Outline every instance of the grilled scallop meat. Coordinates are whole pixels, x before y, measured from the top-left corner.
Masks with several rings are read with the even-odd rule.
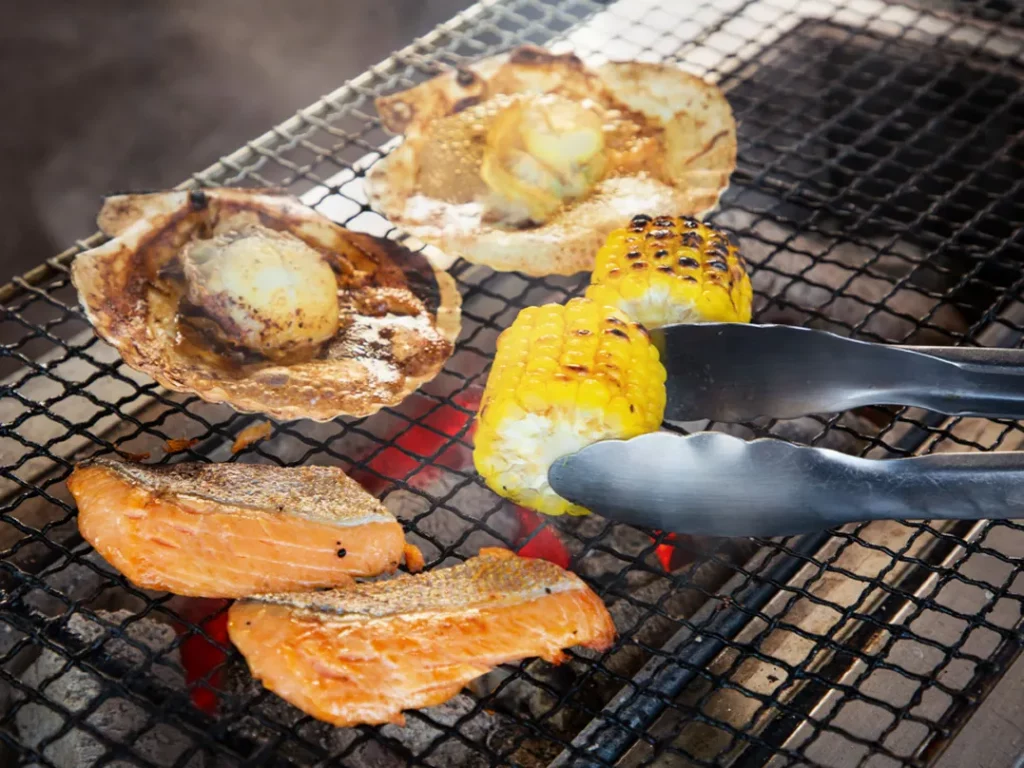
[[[455,567],[322,592],[256,596],[233,604],[229,614],[229,637],[246,658],[253,676],[274,692],[312,716],[339,726],[403,722],[403,710],[434,706],[454,697],[467,683],[502,663],[538,656],[556,664],[566,659],[562,649],[577,645],[603,650],[613,644],[615,627],[605,606],[583,581],[550,562],[521,558],[505,550],[483,549],[479,556]]]
[[[534,275],[569,274],[592,268],[594,256],[607,234],[631,216],[653,208],[697,216],[714,207],[736,163],[736,129],[730,106],[716,87],[673,66],[635,62],[613,62],[591,69],[572,54],[554,55],[535,47],[524,47],[442,75],[406,91],[378,99],[377,108],[387,129],[405,135],[403,144],[371,169],[368,181],[371,204],[404,229],[449,254],[501,270],[515,270]]]
[[[460,298],[451,277],[432,266],[425,257],[394,242],[349,231],[284,194],[264,190],[216,189],[110,197],[99,215],[100,228],[114,239],[77,257],[71,271],[83,307],[99,335],[118,350],[127,364],[149,375],[168,388],[282,419],[308,418],[324,422],[341,415],[363,416],[395,403],[438,373],[451,353],[460,326]]]
[[[356,576],[372,576],[395,570],[402,556],[405,542],[401,526],[382,504],[338,468],[318,466],[291,468],[261,465],[182,463],[165,466],[153,466],[100,458],[78,465],[66,483],[77,503],[79,531],[107,561],[140,587],[199,597],[238,597],[261,592],[337,586]]]
[[[340,321],[337,279],[328,261],[322,254],[293,235],[259,226],[248,226],[211,238],[191,241],[181,252],[187,302],[211,319],[209,326],[221,344],[249,349],[273,359],[318,348],[338,332]]]

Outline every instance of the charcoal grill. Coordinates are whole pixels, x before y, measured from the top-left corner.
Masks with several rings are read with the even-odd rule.
[[[272,437],[232,454],[233,438],[258,419],[162,389],[125,366],[88,328],[69,282],[68,265],[95,235],[0,289],[0,454],[0,738],[1,764],[193,766],[448,766],[927,766],[936,760],[1018,656],[1022,646],[1024,527],[1013,523],[873,523],[788,540],[676,540],[596,519],[552,519],[538,527],[485,489],[471,468],[467,430],[498,334],[522,307],[580,294],[581,278],[529,279],[456,262],[450,266],[464,297],[464,327],[456,353],[441,376],[400,405],[368,418],[274,424]],[[721,84],[739,123],[739,165],[714,221],[732,231],[753,266],[757,321],[802,324],[884,342],[1020,346],[1024,327],[1021,161],[1024,157],[1024,41],[1021,16],[1010,3],[892,3],[863,0],[716,0],[712,2],[498,0],[481,2],[190,180],[187,185],[281,186],[348,227],[401,237],[367,207],[360,178],[393,143],[374,116],[373,97],[422,81],[441,69],[529,41],[589,57],[671,60]],[[409,727],[327,728],[249,682],[242,662],[215,630],[226,608],[140,591],[109,570],[79,537],[64,483],[76,459],[116,451],[162,459],[342,465],[381,495],[434,567],[465,559],[487,544],[564,557],[610,605],[621,636],[608,654],[575,652],[561,669],[530,661],[497,670],[444,707],[409,714]],[[769,435],[883,459],[934,451],[1020,449],[1024,433],[1015,422],[937,417],[914,409],[879,408],[803,419],[734,425],[692,424],[751,437]],[[198,648],[224,650],[186,680],[180,665]],[[169,438],[190,438],[190,448],[168,454]]]

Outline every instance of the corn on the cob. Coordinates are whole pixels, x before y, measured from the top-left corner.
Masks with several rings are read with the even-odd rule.
[[[712,322],[749,322],[751,315],[752,289],[743,259],[724,233],[692,218],[684,217],[638,215],[632,219],[628,227],[613,231],[597,254],[595,267],[586,296],[599,303],[615,306],[650,329],[674,323]]]
[[[557,495],[547,483],[547,471],[554,460],[602,439],[625,439],[660,428],[666,402],[666,372],[644,328],[617,310],[580,297],[562,305],[553,304],[524,309],[498,339],[495,358],[478,415],[474,454],[475,467],[494,491],[520,504],[547,514],[586,514],[586,510]]]

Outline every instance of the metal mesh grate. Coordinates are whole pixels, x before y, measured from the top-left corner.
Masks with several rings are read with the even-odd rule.
[[[83,243],[0,291],[0,416],[0,580],[0,745],[0,762],[48,765],[332,765],[915,766],[931,763],[1018,654],[1022,643],[1024,527],[1006,522],[968,524],[876,523],[785,541],[674,540],[593,518],[534,522],[487,491],[472,472],[467,434],[497,335],[521,307],[579,294],[583,279],[532,279],[454,264],[464,301],[464,328],[457,351],[441,376],[399,406],[366,419],[275,424],[271,438],[232,455],[231,442],[254,418],[164,390],[127,368],[89,331],[69,285],[67,265]],[[374,116],[373,97],[421,81],[443,67],[527,42],[574,49],[584,57],[670,59],[721,83],[740,125],[740,164],[715,221],[734,232],[754,271],[758,321],[804,324],[889,342],[1018,346],[1024,329],[1021,165],[1024,118],[1020,39],[989,23],[998,3],[969,18],[870,0],[735,0],[685,3],[510,0],[476,6],[192,180],[199,184],[284,186],[342,224],[384,235],[389,226],[366,207],[360,178],[388,140]],[[76,459],[117,449],[158,459],[335,464],[346,468],[385,499],[433,567],[464,559],[488,544],[539,552],[562,544],[571,564],[609,604],[621,636],[608,654],[577,652],[559,669],[532,660],[491,673],[446,706],[409,714],[408,727],[333,729],[302,715],[252,683],[216,628],[226,606],[142,592],[108,569],[79,538],[64,482]],[[938,451],[1014,449],[1024,442],[1024,430],[1011,422],[939,418],[916,410],[879,408],[829,416],[718,427],[745,436],[774,436],[878,458]],[[182,453],[166,453],[168,438],[195,439]]]

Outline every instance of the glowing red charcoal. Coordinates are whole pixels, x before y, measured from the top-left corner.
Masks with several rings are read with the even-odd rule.
[[[470,451],[462,445],[452,441],[465,427],[478,407],[481,391],[476,387],[455,395],[452,400],[458,408],[445,403],[438,407],[434,401],[425,400],[423,412],[431,411],[425,416],[421,416],[420,423],[404,427],[394,440],[368,462],[366,469],[355,469],[349,474],[372,493],[381,493],[389,484],[388,478],[400,479],[408,478],[407,482],[414,487],[425,488],[437,479],[439,472],[437,466],[463,470],[470,462]],[[450,443],[436,460],[436,466],[421,466],[425,460]],[[463,439],[469,442],[475,425],[471,425]]]
[[[692,561],[692,553],[677,544],[681,539],[674,533],[669,533],[662,538],[662,542],[656,546],[655,553],[664,570],[670,572],[682,567]]]
[[[180,645],[180,654],[191,698],[196,707],[210,714],[216,713],[218,701],[215,691],[222,683],[223,671],[220,667],[227,657],[223,649],[230,645],[227,630],[227,600],[197,600],[188,600],[181,612],[184,618],[201,627],[208,637],[195,633],[188,635]],[[176,628],[181,633],[188,633],[188,627],[180,625]]]
[[[545,524],[542,516],[530,510],[520,507],[516,507],[516,513],[519,524],[519,530],[516,540],[516,549],[521,556],[547,560],[558,565],[563,568],[568,568],[571,557],[570,553],[562,542],[553,528]]]

